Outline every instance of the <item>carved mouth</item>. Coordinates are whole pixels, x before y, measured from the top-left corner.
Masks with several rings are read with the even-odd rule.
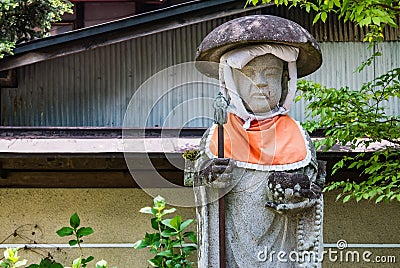
[[[269,95],[265,93],[256,93],[255,95],[254,93],[252,97],[255,98],[265,98],[269,99]]]

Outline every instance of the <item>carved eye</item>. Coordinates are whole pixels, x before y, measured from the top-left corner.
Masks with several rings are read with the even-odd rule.
[[[248,67],[244,67],[241,71],[244,75],[250,78],[254,77],[255,73],[255,70],[252,68]]]
[[[274,75],[272,74],[270,74],[272,73],[268,70],[265,70],[263,73],[264,77],[270,77]]]

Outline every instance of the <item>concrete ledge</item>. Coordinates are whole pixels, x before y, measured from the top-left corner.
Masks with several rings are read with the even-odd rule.
[[[198,146],[200,142],[200,137],[168,137],[152,137],[130,138],[125,139],[119,138],[29,138],[0,138],[0,153],[55,153],[146,153],[180,153],[189,148],[193,148]],[[372,143],[367,147],[362,146],[352,149],[348,146],[336,145],[327,152],[333,153],[348,153],[371,152],[390,146],[395,145],[386,141]],[[312,138],[313,142],[322,138]]]

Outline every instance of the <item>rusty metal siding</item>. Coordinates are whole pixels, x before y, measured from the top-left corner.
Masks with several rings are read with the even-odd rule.
[[[328,87],[339,88],[344,86],[348,86],[352,89],[359,89],[364,82],[368,82],[373,80],[375,76],[379,76],[392,69],[400,67],[400,42],[384,42],[379,44],[373,49],[368,49],[368,44],[359,42],[326,42],[321,44],[321,48],[323,56],[323,63],[319,70],[303,79],[308,80],[315,81]],[[305,102],[301,101],[295,104],[290,114],[299,121],[305,121]],[[394,98],[384,103],[384,106],[389,114],[400,115],[400,102],[398,98]],[[376,50],[382,52],[382,56],[376,58],[375,63],[360,72],[356,72],[356,68],[363,62],[367,60]]]
[[[222,23],[227,19],[218,19],[162,32],[91,50],[25,66],[18,69],[19,84],[18,88],[5,88],[1,90],[1,125],[18,126],[121,126],[126,107],[132,95],[139,86],[152,75],[169,66],[179,63],[193,60],[197,46],[208,32],[218,25]],[[154,118],[150,119],[149,124],[158,125],[162,123],[159,119],[164,117],[160,114],[153,114]],[[148,97],[160,96],[163,92],[160,92],[156,88],[148,93]],[[200,111],[189,109],[194,116]],[[170,104],[166,105],[163,111],[165,113]]]
[[[197,46],[209,31],[232,17],[207,21],[134,39],[103,47],[18,68],[19,88],[1,88],[1,125],[18,126],[122,126],[124,114],[132,95],[144,81],[161,70],[173,65],[193,60]],[[383,54],[374,67],[359,74],[353,72],[360,63],[368,58],[370,54],[366,49],[367,45],[359,42],[326,42],[321,44],[324,62],[320,70],[306,78],[316,81],[331,87],[347,85],[357,89],[363,81],[371,80],[375,72],[380,73],[400,65],[400,42],[385,42],[378,45]],[[205,99],[203,104],[185,103],[186,114],[176,114],[176,126],[207,126],[211,120],[201,118],[187,122],[187,118],[194,118],[198,115],[209,115],[210,105],[209,98],[215,97],[215,88],[193,85],[193,90],[184,89],[176,91],[176,95],[167,95],[152,112],[145,125],[150,126],[162,125],[168,114],[182,100],[194,98]],[[152,98],[163,95],[160,84],[142,96],[142,102],[146,103]],[[294,104],[291,114],[298,120],[304,120],[304,102]],[[387,111],[400,114],[398,99],[387,102]],[[139,106],[136,126],[142,125]],[[174,126],[172,121],[168,121],[169,126]]]

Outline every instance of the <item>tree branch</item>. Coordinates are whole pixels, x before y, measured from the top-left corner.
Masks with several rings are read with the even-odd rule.
[[[400,12],[400,8],[394,7],[386,4],[382,4],[380,3],[378,4],[374,4],[371,6],[378,6],[389,9],[393,11]]]
[[[400,119],[392,118],[391,119],[382,121],[377,121],[380,123],[389,123],[390,122],[391,123],[396,122],[400,122]]]

